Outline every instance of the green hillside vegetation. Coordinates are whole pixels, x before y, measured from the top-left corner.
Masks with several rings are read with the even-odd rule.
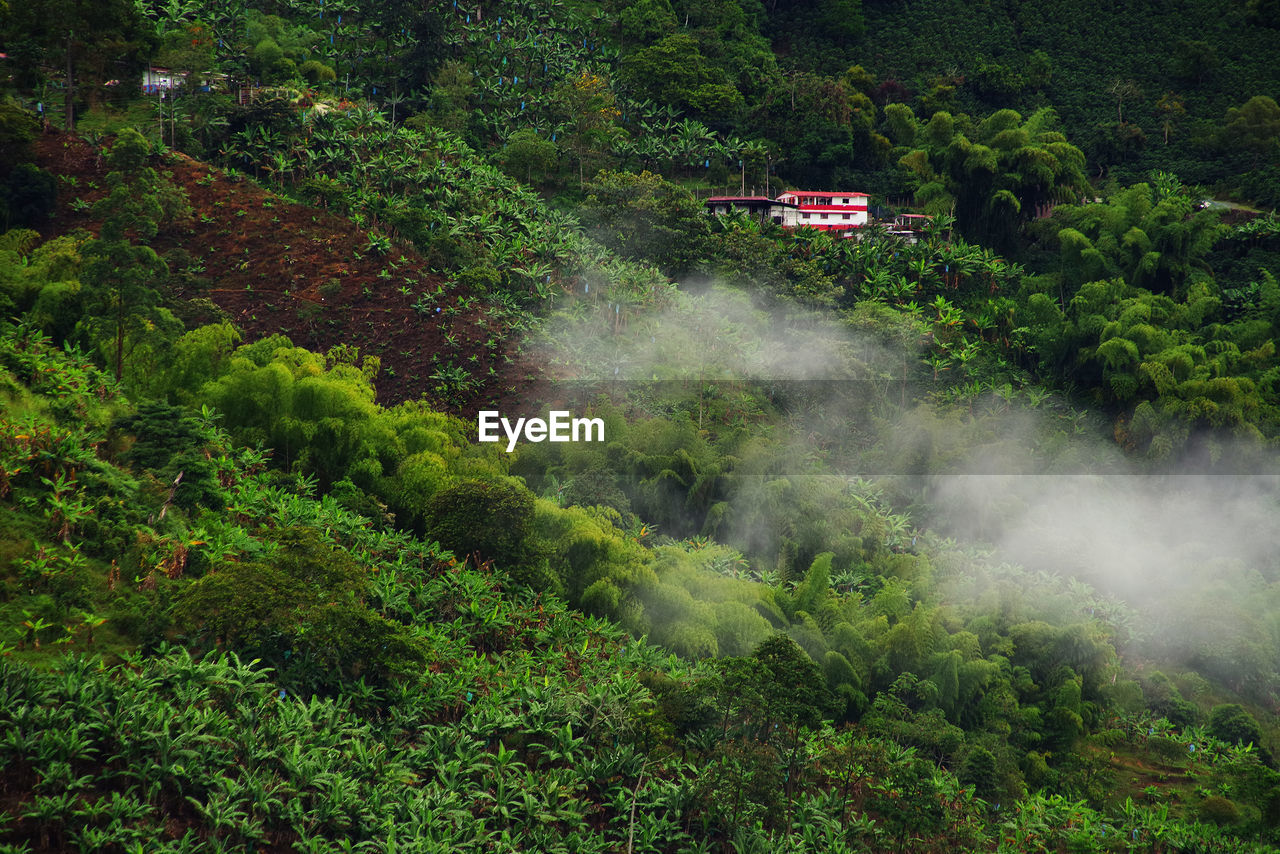
[[[1022,600],[1011,625],[953,612],[930,595],[951,573],[921,557],[879,550],[875,596],[833,589],[833,554],[818,555],[796,585],[772,585],[734,575],[739,553],[699,540],[646,548],[601,515],[534,498],[500,476],[500,457],[479,458],[453,442],[448,418],[423,414],[387,432],[435,449],[413,457],[437,460],[438,487],[424,489],[428,532],[476,551],[468,562],[405,534],[383,530],[342,506],[363,494],[350,483],[317,499],[315,477],[284,476],[259,452],[236,450],[211,415],[158,402],[130,405],[107,374],[12,325],[3,339],[6,380],[5,501],[16,519],[5,539],[13,573],[6,581],[11,653],[54,671],[44,677],[6,663],[7,787],[20,798],[7,833],[43,847],[82,844],[125,846],[158,835],[175,845],[284,847],[313,838],[408,840],[421,847],[498,844],[543,849],[555,838],[609,850],[634,833],[665,850],[719,838],[809,847],[912,839],[939,847],[987,847],[985,833],[1018,832],[1037,839],[1100,838],[1109,829],[1214,837],[1220,832],[1129,800],[1125,820],[1104,820],[1080,799],[1106,804],[1108,766],[1089,744],[1139,748],[1145,719],[1136,682],[1107,682],[1117,666],[1104,624],[1076,617],[1084,603],[1058,579],[1015,573],[1004,595]],[[1270,778],[1254,750],[1232,752],[1213,738],[1258,732],[1249,712],[1221,707],[1204,730],[1183,727],[1172,735],[1200,753],[1182,772],[1205,794],[1173,788],[1174,815],[1207,812],[1221,786],[1257,780],[1225,802],[1253,823],[1265,816]],[[993,800],[1019,796],[1029,782],[1069,795],[1025,804],[1037,828],[988,829],[968,783]],[[724,655],[715,665],[684,663],[601,622],[572,615],[541,587],[642,628],[692,659]],[[77,655],[125,656],[118,670],[101,671]],[[817,725],[825,716],[862,723],[839,734]],[[513,536],[467,542],[481,524]],[[342,365],[315,379],[343,383]],[[628,814],[643,795],[646,808],[633,823]],[[390,427],[398,413],[369,412]]]
[[[0,848],[6,851],[1268,851],[1280,844],[1279,587],[1271,529],[1280,423],[1280,239],[1275,211],[1280,160],[1274,3],[1123,10],[1070,0],[1044,5],[730,0],[468,4],[114,1],[0,6],[5,65],[0,141]],[[907,207],[932,217],[914,242],[873,223],[855,240],[704,213],[704,196],[767,188],[866,190],[877,219]],[[605,442],[504,447],[475,441],[476,410],[532,415],[558,407],[604,420]],[[163,98],[134,84],[148,65],[188,76]],[[394,354],[388,357],[390,329],[422,348]]]

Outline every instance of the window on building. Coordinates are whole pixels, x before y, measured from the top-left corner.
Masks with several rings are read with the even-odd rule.
[[[810,218],[810,214],[808,213],[802,213],[801,215],[803,219],[807,219],[806,220]]]
[[[849,220],[850,218],[850,214],[846,213],[842,215],[842,219],[845,220]]]

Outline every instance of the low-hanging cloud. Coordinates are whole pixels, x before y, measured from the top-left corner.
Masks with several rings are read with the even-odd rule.
[[[603,303],[587,314],[551,327],[538,357],[570,377],[582,400],[603,392],[617,401],[655,399],[655,384],[669,384],[689,394],[704,395],[749,384],[787,415],[773,434],[783,448],[773,471],[762,472],[757,487],[764,491],[771,478],[813,476],[816,453],[824,476],[878,479],[899,506],[912,505],[913,523],[964,543],[991,546],[992,558],[1081,580],[1132,605],[1143,624],[1138,633],[1187,659],[1209,654],[1227,669],[1247,640],[1280,655],[1280,602],[1273,602],[1280,588],[1280,476],[1273,460],[1254,447],[1215,447],[1215,465],[1206,467],[1203,457],[1162,461],[1157,467],[1124,454],[1111,438],[1107,417],[1075,409],[1058,396],[1022,395],[1015,389],[991,390],[943,407],[932,405],[921,341],[898,329],[859,327],[789,305],[761,305],[743,292],[709,286],[662,311],[631,318]],[[1232,459],[1247,460],[1252,474],[1204,474],[1204,470],[1229,470]],[[751,500],[749,480],[741,480],[739,499]]]

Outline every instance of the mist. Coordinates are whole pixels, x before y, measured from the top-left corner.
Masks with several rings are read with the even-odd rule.
[[[677,298],[667,309],[632,319],[606,303],[552,325],[534,356],[572,379],[561,390],[585,406],[603,396],[630,413],[672,417],[652,401],[685,395],[687,416],[714,440],[729,428],[709,420],[701,401],[752,387],[774,404],[782,419],[770,434],[776,450],[766,461],[742,460],[729,502],[752,507],[768,506],[767,491],[782,478],[818,491],[832,489],[830,480],[873,484],[888,507],[910,513],[913,531],[950,539],[936,549],[984,550],[987,563],[1007,562],[1091,585],[1100,600],[1113,597],[1131,607],[1137,623],[1114,633],[1135,654],[1154,655],[1196,665],[1228,677],[1267,669],[1260,660],[1249,664],[1250,649],[1280,650],[1280,526],[1273,525],[1280,507],[1280,476],[1273,474],[1205,474],[1204,454],[1153,463],[1124,454],[1112,438],[1109,419],[1052,395],[1015,389],[991,390],[942,406],[923,361],[923,342],[890,313],[844,321],[792,306],[763,305],[742,292],[709,284]],[[716,533],[724,541],[768,545],[768,527],[747,513],[744,521]],[[1260,464],[1257,446],[1213,448],[1214,463],[1229,471],[1233,460],[1246,460],[1253,471],[1276,471]],[[959,579],[945,594],[981,595],[970,579]]]

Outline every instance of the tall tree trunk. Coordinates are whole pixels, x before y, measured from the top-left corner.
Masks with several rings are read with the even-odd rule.
[[[73,30],[69,28],[66,43],[66,61],[67,65],[66,76],[66,83],[64,97],[64,123],[66,131],[74,130],[75,118],[74,112],[75,86],[73,51]]]
[[[115,341],[115,377],[117,381],[121,381],[123,376],[123,360],[126,329],[126,316],[123,296],[122,292],[120,299],[119,309],[116,320]]]

